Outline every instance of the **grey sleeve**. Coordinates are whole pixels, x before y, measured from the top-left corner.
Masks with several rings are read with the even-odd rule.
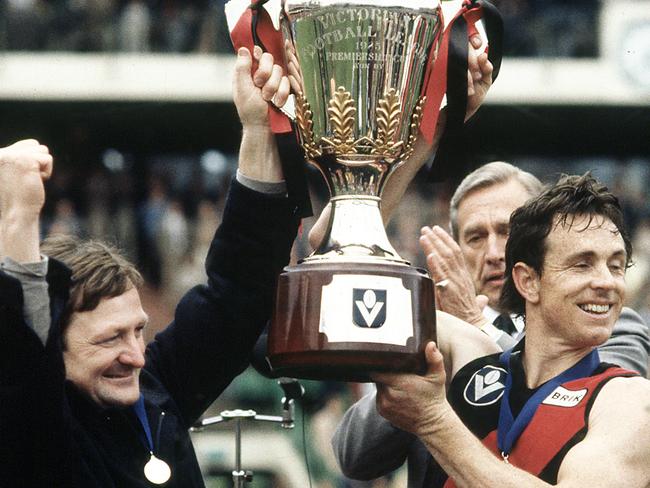
[[[271,195],[286,195],[286,184],[284,181],[280,182],[265,182],[253,179],[246,176],[237,169],[236,176],[237,181],[248,188],[255,191]]]
[[[636,371],[645,377],[648,371],[648,355],[650,351],[650,340],[648,334],[648,327],[638,313],[628,307],[624,307],[618,320],[615,324],[612,335],[608,341],[599,347],[599,353],[601,360],[618,365],[622,367]]]
[[[332,445],[335,456],[344,475],[352,479],[363,480],[371,480],[388,474],[402,465],[407,457],[411,444],[416,441],[416,437],[395,427],[378,413],[376,406],[376,392],[372,392],[361,399],[346,412],[339,424],[332,438]]]
[[[33,263],[19,263],[7,257],[3,258],[0,266],[5,273],[19,280],[22,287],[24,299],[24,314],[26,322],[35,332],[43,344],[46,343],[50,327],[50,303],[48,291],[48,284],[46,280],[48,261],[47,257],[43,255],[43,259],[39,262]]]

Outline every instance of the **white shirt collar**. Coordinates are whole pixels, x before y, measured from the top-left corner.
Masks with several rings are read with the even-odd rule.
[[[492,324],[500,313],[488,305],[486,305],[483,310],[483,314],[486,319]],[[524,329],[525,323],[523,317],[517,316],[511,314],[511,318],[518,332],[518,335],[522,333]]]

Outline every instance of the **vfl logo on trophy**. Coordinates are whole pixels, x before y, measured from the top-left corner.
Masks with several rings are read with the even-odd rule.
[[[353,323],[359,327],[368,328],[379,328],[384,325],[386,318],[386,290],[361,289],[353,288]]]

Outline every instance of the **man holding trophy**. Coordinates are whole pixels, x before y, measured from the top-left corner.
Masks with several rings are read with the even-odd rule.
[[[608,340],[625,300],[625,272],[630,262],[632,248],[617,198],[589,174],[581,176],[564,176],[559,182],[515,211],[510,220],[510,233],[506,250],[506,280],[499,304],[503,310],[526,317],[526,336],[513,348],[502,353],[468,356],[462,337],[440,333],[437,344],[427,344],[428,372],[424,375],[377,374],[377,410],[395,427],[415,434],[427,448],[432,458],[422,460],[425,474],[419,486],[542,487],[546,486],[647,487],[650,482],[647,460],[650,454],[650,383],[635,372],[600,361],[597,347]]]
[[[424,345],[435,337],[435,314],[432,306],[433,284],[428,275],[402,259],[388,241],[381,216],[382,194],[389,180],[392,187],[404,187],[423,164],[432,158],[438,145],[449,146],[452,135],[479,106],[496,73],[488,57],[493,54],[498,61],[500,42],[499,24],[493,8],[486,1],[444,2],[425,0],[406,2],[356,2],[283,0],[275,21],[270,13],[273,2],[257,1],[231,22],[234,45],[259,45],[285,62],[295,97],[292,114],[305,158],[321,172],[330,191],[329,220],[314,253],[280,275],[276,304],[268,341],[268,360],[277,374],[307,378],[368,381],[371,371],[424,372]],[[276,135],[293,131],[293,126],[276,112],[271,118]],[[494,33],[494,44],[484,44],[484,24]],[[442,126],[450,136],[441,140]],[[232,15],[234,1],[227,6]]]
[[[252,347],[270,316],[277,274],[287,264],[298,221],[286,197],[277,148],[268,127],[267,100],[273,98],[281,105],[289,92],[288,80],[268,55],[254,71],[250,53],[242,49],[235,64],[234,99],[243,127],[237,180],[232,183],[222,221],[214,237],[206,262],[208,282],[189,291],[177,306],[174,321],[145,347],[143,331],[149,319],[142,307],[138,288],[143,280],[134,266],[107,244],[62,236],[50,238],[39,247],[40,213],[45,200],[44,183],[52,174],[53,160],[47,147],[31,139],[0,149],[0,400],[0,486],[76,488],[81,487],[204,487],[202,476],[187,430],[248,363]]]
[[[424,480],[423,486],[513,486],[554,484],[612,486],[623,469],[626,486],[647,486],[649,479],[642,460],[648,457],[647,444],[634,433],[648,434],[648,385],[631,372],[601,364],[594,347],[605,340],[620,311],[624,296],[623,274],[631,254],[617,201],[607,190],[588,176],[565,179],[520,212],[517,221],[520,243],[507,269],[521,299],[516,311],[529,319],[531,338],[503,356],[490,356],[497,348],[488,338],[467,324],[439,312],[436,348],[431,282],[403,261],[385,238],[379,210],[380,196],[390,177],[414,172],[434,145],[441,98],[434,73],[450,76],[451,70],[439,68],[452,49],[447,41],[455,36],[442,19],[437,2],[410,2],[403,7],[383,7],[384,2],[288,1],[282,2],[283,57],[286,61],[296,96],[294,116],[306,158],[322,172],[332,195],[329,221],[315,253],[281,276],[269,347],[270,364],[281,373],[304,377],[378,381],[378,410],[396,426],[418,435],[451,478]],[[452,392],[466,428],[445,400],[445,379],[455,377]],[[459,119],[454,90],[447,86],[448,123]],[[464,2],[461,17],[469,25],[478,2]],[[614,459],[614,469],[603,462],[590,466],[589,457]],[[617,398],[621,399],[626,419],[617,419]],[[256,21],[263,26],[265,13],[257,8]],[[530,249],[536,250],[537,258],[519,257]],[[534,241],[525,240],[530,232],[536,232]],[[256,36],[268,45],[272,38]]]
[[[142,337],[148,318],[141,306],[138,291],[141,276],[129,262],[102,244],[56,239],[39,250],[39,218],[45,196],[44,182],[52,172],[52,158],[47,148],[35,141],[24,141],[0,150],[0,249],[3,259],[0,277],[2,314],[0,386],[1,480],[20,486],[204,486],[186,429],[246,365],[248,355],[270,312],[276,275],[287,261],[296,226],[296,214],[285,196],[280,156],[269,129],[275,121],[267,116],[266,101],[283,105],[290,85],[271,55],[239,49],[235,69],[234,98],[243,127],[239,172],[207,260],[208,284],[192,289],[178,306],[175,321],[146,348]],[[357,213],[357,206],[369,207],[373,222],[367,226],[378,239],[324,243],[331,251],[374,263],[376,256],[388,256],[380,268],[408,268],[382,236],[377,194],[391,165],[403,155],[417,152],[417,129],[429,123],[431,146],[437,120],[427,120],[426,102],[418,89],[408,90],[410,75],[427,76],[433,43],[442,35],[437,2],[431,12],[395,14],[363,12],[361,21],[372,19],[369,31],[379,46],[389,47],[384,56],[367,56],[366,76],[373,81],[380,72],[401,83],[400,93],[379,82],[380,94],[368,100],[353,88],[359,79],[340,80],[350,91],[340,90],[335,75],[329,113],[336,128],[333,136],[303,141],[306,148],[324,156],[330,181],[343,190],[343,201],[349,193],[366,192],[360,203],[345,201],[331,213]],[[406,366],[424,371],[423,340],[434,337],[426,277],[409,269],[413,287],[420,295],[400,290],[414,310],[427,314],[425,334],[413,333],[417,341],[406,339]],[[363,292],[355,298],[360,325],[369,329],[386,311],[386,302],[375,283],[363,283]],[[314,118],[308,104],[298,105],[305,133],[320,130],[323,120]],[[368,135],[365,108],[383,115],[375,137]],[[354,93],[365,113],[355,120],[349,93]],[[489,73],[489,64],[483,56],[476,80]],[[405,119],[395,119],[403,104],[410,113]],[[410,61],[411,71],[400,69],[404,53]],[[330,149],[350,151],[342,161]],[[408,44],[400,30],[405,21],[408,28]],[[355,149],[372,161],[354,159]],[[346,171],[360,166],[360,173]]]

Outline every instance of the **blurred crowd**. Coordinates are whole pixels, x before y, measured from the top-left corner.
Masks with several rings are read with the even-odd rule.
[[[493,4],[497,6],[502,15],[505,27],[504,38],[504,55],[523,57],[564,57],[577,58],[598,56],[598,26],[601,1],[597,0],[493,0]]]
[[[201,52],[232,52],[223,11],[224,0],[0,0],[0,49],[26,51],[113,52],[153,52],[176,53]]]
[[[0,50],[35,51],[107,52],[228,53],[232,51],[223,10],[226,0],[0,0]],[[598,55],[598,18],[600,7],[600,0],[493,0],[505,19],[505,55],[525,57],[593,57]]]

